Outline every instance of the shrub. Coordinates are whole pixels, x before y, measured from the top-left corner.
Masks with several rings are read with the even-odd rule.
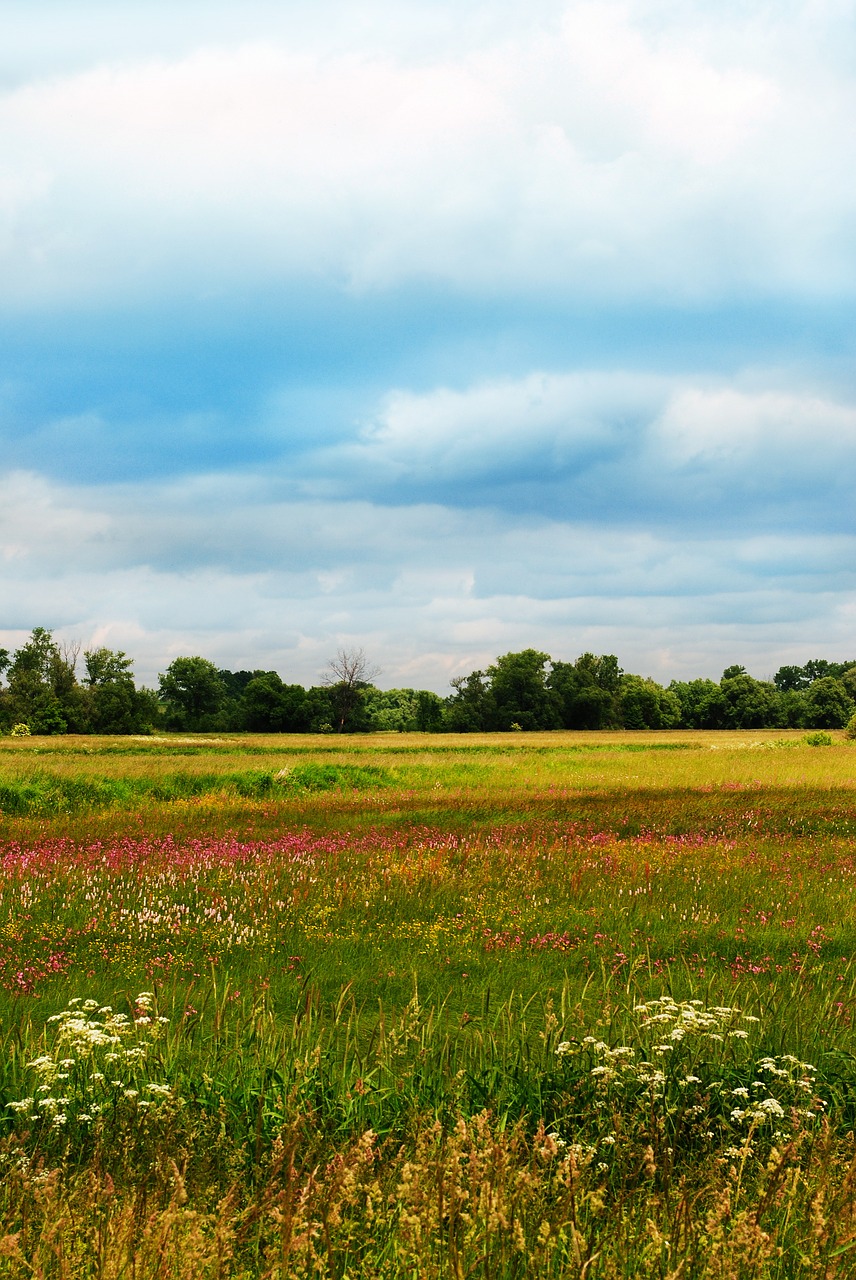
[[[28,725],[24,723],[16,723],[10,731],[11,736],[21,737],[26,736],[30,736],[30,729]]]
[[[815,747],[832,745],[833,741],[832,737],[829,733],[820,731],[806,735],[805,740],[807,744]]]
[[[844,731],[844,736],[848,739],[856,739],[856,714],[855,712],[849,721]]]

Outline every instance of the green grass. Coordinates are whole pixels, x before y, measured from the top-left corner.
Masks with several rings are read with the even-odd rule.
[[[355,739],[1,740],[0,745],[0,1126],[0,1276],[455,1276],[720,1277],[850,1276],[856,1263],[856,1064],[853,1019],[856,1014],[856,746],[836,739],[823,749],[777,734],[519,734],[471,739],[397,735]],[[94,1002],[75,1033],[69,1000]],[[112,1045],[95,1043],[117,1012]]]

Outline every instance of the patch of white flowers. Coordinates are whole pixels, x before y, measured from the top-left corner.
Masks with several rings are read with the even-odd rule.
[[[169,1084],[148,1078],[150,1051],[163,1032],[168,1020],[154,1013],[154,994],[144,991],[136,997],[134,1018],[113,1010],[112,1006],[100,1006],[97,1000],[77,998],[70,1000],[66,1009],[47,1020],[53,1034],[50,1050],[26,1065],[34,1080],[32,1095],[6,1105],[21,1118],[59,1131],[73,1122],[88,1127],[106,1113],[113,1113],[118,1106],[132,1104],[136,1110],[159,1109],[174,1096]]]
[[[815,1094],[815,1067],[790,1055],[752,1059],[749,1053],[750,1030],[745,1025],[760,1021],[732,1006],[706,1006],[699,1000],[679,1002],[667,995],[635,1006],[638,1023],[639,1044],[612,1046],[594,1036],[558,1043],[555,1052],[559,1059],[575,1058],[586,1067],[600,1101],[595,1104],[606,1115],[618,1105],[638,1099],[657,1104],[664,1117],[688,1117],[701,1124],[708,1117],[707,1139],[714,1139],[716,1128],[733,1132],[734,1127],[748,1135],[774,1130],[776,1139],[790,1136],[779,1122],[817,1118],[825,1105]],[[735,1083],[732,1063],[740,1061],[739,1075],[750,1084]],[[615,1146],[614,1135],[601,1138],[601,1148]]]

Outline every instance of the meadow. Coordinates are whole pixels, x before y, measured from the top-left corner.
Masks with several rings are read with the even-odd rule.
[[[645,733],[0,739],[0,1277],[116,1278],[387,1277],[771,1278],[856,1276],[856,908],[856,745],[839,734],[684,732]]]

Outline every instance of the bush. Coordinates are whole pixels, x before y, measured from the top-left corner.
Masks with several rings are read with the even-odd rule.
[[[24,723],[16,723],[10,731],[11,736],[21,737],[26,736],[30,736],[30,729],[28,725]]]
[[[824,746],[831,746],[833,742],[832,736],[826,732],[816,732],[806,735],[805,740],[807,744],[815,747]]]
[[[844,731],[845,738],[853,740],[856,739],[856,714],[855,712],[849,721]]]

